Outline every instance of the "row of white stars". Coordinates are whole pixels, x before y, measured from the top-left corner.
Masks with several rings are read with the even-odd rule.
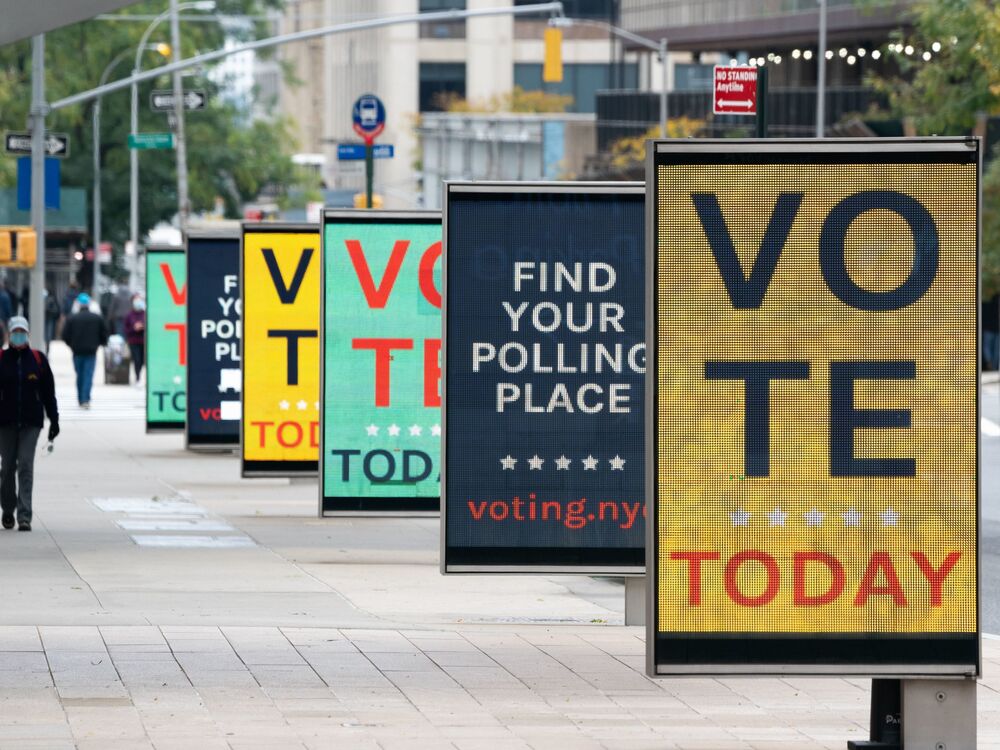
[[[807,527],[821,527],[827,515],[814,507],[802,515]],[[740,507],[738,510],[730,512],[729,516],[733,526],[748,526],[753,514]],[[784,527],[789,514],[778,506],[767,514],[770,526],[779,526]],[[858,527],[864,515],[852,507],[847,511],[840,514],[845,526]],[[879,514],[883,526],[890,527],[896,526],[900,518],[899,514],[890,506]]]
[[[399,436],[404,428],[394,423],[386,427],[386,431],[389,436]],[[409,435],[417,437],[422,436],[424,432],[424,428],[419,425],[415,424],[407,428]],[[369,424],[365,429],[368,436],[375,436],[379,435],[380,427],[374,424]],[[429,436],[441,436],[441,424],[435,424],[429,427]]]
[[[300,411],[304,411],[309,408],[309,403],[304,400],[300,400],[293,405]],[[278,405],[280,410],[286,411],[291,409],[292,404],[286,400],[281,400]],[[319,408],[319,403],[317,400],[313,405],[317,411]]]
[[[530,458],[526,459],[530,470],[541,470],[546,460],[536,454]],[[596,470],[600,460],[589,454],[586,458],[580,459],[583,465],[584,470]],[[554,460],[557,470],[568,470],[573,460],[562,455]],[[617,455],[608,460],[612,470],[624,470],[625,459]],[[513,470],[518,460],[509,455],[499,460],[504,470]]]

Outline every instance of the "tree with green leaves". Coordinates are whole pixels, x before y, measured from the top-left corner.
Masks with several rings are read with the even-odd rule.
[[[193,211],[212,209],[218,195],[225,201],[227,216],[238,217],[241,204],[256,197],[264,185],[287,187],[296,183],[300,175],[290,158],[294,142],[288,121],[279,118],[250,122],[247,111],[251,102],[236,103],[223,96],[226,83],[208,75],[210,67],[185,76],[184,87],[208,90],[208,108],[186,114],[190,197]],[[127,52],[108,77],[112,81],[129,75],[138,43],[151,18],[168,8],[167,0],[146,0],[115,14],[115,20],[94,19],[50,32],[46,36],[46,91],[49,102],[96,87],[106,66],[120,53]],[[130,91],[126,89],[103,96],[101,107],[102,235],[120,247],[129,234],[129,173]],[[181,20],[182,58],[221,48],[227,39],[249,39],[272,35],[262,18],[265,10],[279,6],[282,0],[217,0],[214,15],[236,17],[231,22]],[[140,234],[174,215],[177,209],[175,151],[146,150],[140,153]],[[0,129],[25,130],[30,100],[31,62],[30,39],[0,48]],[[69,132],[72,152],[62,165],[62,184],[90,189],[93,181],[92,150],[92,114],[94,101],[52,112],[46,122],[50,130]],[[139,86],[139,131],[169,131],[167,114],[149,111],[150,90],[172,88],[169,74]],[[14,159],[0,157],[0,186],[11,187],[15,180]],[[147,48],[143,55],[143,70],[158,67],[168,62],[160,52]],[[152,44],[170,41],[169,19],[160,24],[149,39]],[[197,10],[182,15],[199,16]]]

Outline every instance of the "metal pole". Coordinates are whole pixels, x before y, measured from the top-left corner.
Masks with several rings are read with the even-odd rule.
[[[95,297],[99,294],[100,269],[99,252],[101,241],[101,225],[102,221],[101,214],[102,209],[101,202],[101,168],[100,145],[100,132],[101,98],[95,101],[93,112],[92,133],[93,161],[93,187],[92,191],[93,211],[93,228],[92,237],[94,249],[93,270],[93,280],[92,287]]]
[[[827,31],[827,0],[819,0],[819,32],[817,64],[816,119],[816,138],[824,138],[825,122],[826,63]]]
[[[661,63],[662,75],[662,83],[660,95],[660,112],[661,134],[664,138],[668,137],[668,75],[667,52],[668,43],[666,38],[661,38],[659,42],[659,48],[658,55]]]
[[[224,58],[232,55],[335,34],[379,28],[402,24],[438,21],[451,21],[472,18],[510,15],[516,16],[548,12],[562,14],[562,2],[555,1],[521,6],[510,6],[460,11],[455,10],[410,14],[345,23],[270,37],[206,53],[140,73],[135,71],[130,77],[60,99],[50,105],[51,110],[62,109],[127,87],[131,85],[171,73]],[[640,39],[642,44],[648,43],[652,49],[659,49],[655,42],[625,32],[622,37]]]
[[[186,236],[190,209],[188,197],[188,176],[186,155],[184,105],[181,70],[177,69],[173,74],[174,111],[176,122],[176,159],[179,227],[182,237]],[[181,52],[180,29],[177,0],[170,0],[170,11],[172,58],[175,63],[181,61]]]
[[[366,183],[366,203],[365,208],[369,209],[373,208],[373,140],[366,138],[365,151]]]
[[[757,71],[756,106],[756,138],[766,138],[768,129],[767,95],[768,91],[768,69],[765,67],[760,67]]]
[[[133,257],[137,258],[139,253],[139,237],[138,170],[138,150],[130,147],[129,151],[130,163],[130,241]],[[133,82],[131,88],[131,127],[130,131],[134,139],[138,132],[138,82]],[[137,64],[133,69],[133,75],[139,73]]]
[[[30,113],[32,140],[31,171],[32,175],[31,194],[31,220],[37,236],[36,262],[30,276],[30,310],[29,315],[31,344],[34,348],[44,350],[44,305],[45,271],[45,211],[44,196],[45,136],[45,121],[48,108],[45,101],[45,35],[35,35],[32,42],[32,99]],[[3,321],[5,328],[8,321]]]

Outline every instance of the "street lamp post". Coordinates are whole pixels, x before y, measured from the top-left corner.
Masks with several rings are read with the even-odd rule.
[[[97,97],[92,114],[93,180],[92,199],[94,260],[93,258],[93,282],[92,286],[95,296],[99,293],[100,270],[99,259],[99,251],[102,239],[101,159],[100,153],[101,135],[100,128],[102,97]],[[112,71],[132,50],[128,49],[121,52],[108,64],[101,76],[99,85],[103,86]],[[165,44],[158,44],[151,47],[164,55]]]
[[[176,5],[172,4],[171,8],[157,16],[148,26],[141,37],[132,73],[134,77],[140,73],[142,52],[153,30],[164,20],[182,10],[197,10],[210,11],[215,9],[214,0],[196,0]],[[136,149],[130,147],[130,238],[133,252],[138,253],[139,236],[138,171],[138,154]],[[131,85],[131,133],[134,138],[138,133],[138,81],[133,81]]]
[[[819,34],[818,43],[817,66],[816,137],[821,139],[824,135],[825,122],[826,60],[827,36],[827,0],[819,0]]]
[[[666,38],[662,38],[657,41],[632,32],[604,21],[587,19],[577,19],[560,16],[553,16],[549,21],[550,26],[565,27],[576,25],[585,25],[600,28],[620,38],[656,52],[662,67],[662,82],[659,99],[660,108],[660,125],[663,138],[667,136],[668,104],[668,42]]]

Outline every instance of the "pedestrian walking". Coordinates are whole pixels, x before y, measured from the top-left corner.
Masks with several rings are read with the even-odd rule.
[[[107,318],[109,333],[121,335],[126,335],[125,320],[132,309],[132,301],[133,295],[126,285],[115,287],[109,299],[108,305]]]
[[[48,354],[50,342],[55,338],[59,319],[62,313],[61,307],[54,294],[45,289],[44,292],[45,296],[44,309],[45,322],[44,333],[44,337],[46,348],[46,354]]]
[[[81,293],[76,300],[80,308],[70,315],[63,328],[63,339],[73,351],[73,361],[76,374],[77,395],[80,406],[85,409],[90,408],[91,391],[96,363],[97,350],[107,343],[108,335],[107,328],[102,316],[90,308],[90,296],[86,293]]]
[[[132,299],[132,309],[126,317],[124,324],[126,340],[128,344],[137,384],[139,383],[144,363],[145,326],[146,322],[145,301],[137,295]]]
[[[29,322],[22,316],[15,316],[9,320],[10,347],[0,352],[0,502],[3,529],[13,529],[16,519],[19,531],[31,531],[32,510],[33,469],[36,445],[47,415],[49,422],[48,438],[51,443],[59,433],[59,418],[52,371],[44,354],[29,347]]]

